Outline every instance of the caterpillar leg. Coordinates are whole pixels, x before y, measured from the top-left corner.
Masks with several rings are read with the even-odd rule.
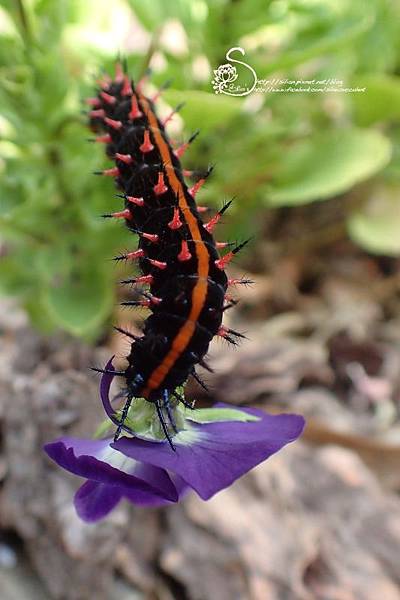
[[[125,423],[133,398],[130,394],[126,401],[122,411],[121,418],[119,421],[114,437],[114,442],[118,441],[120,435]]]
[[[95,367],[90,367],[90,370],[103,374],[111,374],[115,376],[126,376],[126,375],[125,371],[117,371],[109,369],[103,369]]]
[[[169,393],[167,389],[166,388],[163,392],[163,396],[164,400],[163,405],[167,413],[168,419],[175,433],[178,433],[178,431],[173,413],[171,410]]]
[[[208,387],[205,383],[196,372],[194,369],[193,369],[191,373],[192,376],[201,387],[208,393],[210,393],[210,389]]]
[[[187,402],[185,398],[175,392],[173,392],[174,397],[186,407],[192,410],[194,409],[194,402],[191,403]]]
[[[158,399],[155,403],[156,408],[158,417],[160,421],[164,434],[170,446],[173,451],[176,451],[176,449],[172,442],[172,440],[168,430],[159,400]]]

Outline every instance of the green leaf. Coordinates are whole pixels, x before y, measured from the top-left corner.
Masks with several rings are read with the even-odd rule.
[[[41,289],[36,289],[34,294],[33,292],[27,297],[24,303],[24,307],[28,314],[31,322],[35,328],[46,334],[49,334],[53,332],[56,326],[49,314],[44,302],[43,294]]]
[[[373,253],[394,256],[400,255],[400,186],[381,187],[374,190],[371,196],[361,209],[354,211],[347,221],[348,232],[352,239],[359,245],[366,250]]]
[[[313,36],[304,35],[304,40],[300,39],[296,39],[291,48],[282,53],[278,58],[266,64],[255,62],[254,67],[263,79],[264,78],[275,72],[284,71],[316,58],[320,58],[329,53],[333,53],[346,46],[348,46],[369,29],[373,21],[372,15],[367,13],[360,18],[351,18],[347,17],[334,26],[329,28],[324,36],[317,30]]]
[[[87,267],[76,273],[72,272],[69,276],[64,278],[58,286],[56,281],[44,291],[45,306],[57,326],[75,335],[83,335],[93,337],[112,309],[114,299],[113,288],[104,272],[100,269],[95,267],[91,268]]]
[[[193,23],[195,15],[197,11],[193,8],[193,4],[192,0],[174,0],[174,2],[166,2],[163,0],[153,0],[150,2],[144,2],[141,0],[128,0],[128,4],[132,9],[137,17],[146,29],[154,33],[157,28],[163,26],[168,19],[176,19],[180,21],[184,27],[190,29]]]
[[[31,268],[27,261],[19,260],[14,256],[6,256],[0,259],[0,293],[6,295],[23,295],[29,292],[32,288],[34,284],[34,276]],[[22,257],[24,253],[20,253],[18,258]]]
[[[360,76],[354,79],[352,85],[360,87],[366,87],[365,93],[359,93],[350,95],[352,101],[355,118],[358,123],[362,126],[367,126],[380,121],[386,121],[400,118],[400,78],[383,74],[374,74],[370,75]]]
[[[208,408],[206,409],[185,409],[185,419],[199,423],[209,423],[213,422],[236,421],[245,422],[248,421],[258,421],[259,417],[250,414],[240,410],[241,409],[221,408]]]
[[[268,203],[273,206],[292,206],[304,204],[317,200],[322,200],[345,192],[350,189],[356,184],[370,177],[381,170],[389,162],[391,155],[391,143],[382,133],[372,130],[354,129],[331,130],[316,135],[309,140],[298,142],[282,159],[282,166],[276,173],[273,183],[268,192]]]
[[[241,99],[226,96],[222,97],[208,92],[192,90],[187,90],[183,91],[170,89],[165,92],[163,96],[167,102],[174,106],[182,102],[186,103],[182,113],[182,117],[185,123],[186,129],[196,130],[200,125],[202,132],[208,131],[220,126],[226,127],[229,121],[240,113],[242,105]]]
[[[128,0],[129,5],[145,28],[151,31],[163,24],[164,20],[170,16],[170,11],[171,5],[160,0],[152,0],[152,2],[143,2],[140,0]]]

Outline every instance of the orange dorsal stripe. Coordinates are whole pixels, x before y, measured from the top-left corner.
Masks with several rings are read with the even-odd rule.
[[[157,119],[146,98],[139,95],[140,104],[148,120],[154,140],[161,156],[163,165],[171,188],[178,199],[178,203],[190,232],[192,240],[196,241],[195,248],[197,263],[197,271],[198,279],[192,291],[191,309],[188,318],[179,330],[172,342],[171,348],[159,366],[152,372],[142,393],[144,397],[148,397],[151,391],[158,388],[179,357],[186,349],[195,331],[197,320],[204,306],[208,290],[209,256],[208,250],[202,239],[197,219],[192,213],[186,199],[183,187],[175,172],[172,162],[170,150],[159,129]]]

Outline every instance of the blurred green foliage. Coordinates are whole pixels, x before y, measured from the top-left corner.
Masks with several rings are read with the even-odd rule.
[[[178,132],[179,138],[199,127],[202,133],[185,164],[201,168],[216,160],[217,168],[201,199],[215,206],[234,194],[238,199],[229,224],[229,233],[238,237],[254,233],[263,221],[262,212],[270,207],[293,206],[348,195],[356,184],[363,184],[362,200],[348,206],[347,221],[348,235],[370,252],[392,255],[400,254],[400,78],[400,3],[396,0],[180,0],[173,1],[107,0],[3,0],[0,11],[0,188],[0,232],[2,247],[0,266],[0,292],[19,296],[35,324],[47,332],[57,328],[94,340],[113,313],[116,267],[109,257],[133,243],[122,226],[101,220],[98,215],[118,208],[111,182],[91,176],[104,162],[101,148],[87,142],[82,99],[90,94],[100,69],[112,70],[118,50],[127,58],[131,75],[139,75],[151,61],[155,86],[172,77],[174,86],[163,95],[172,106],[184,98],[185,132]],[[366,87],[365,93],[266,93],[240,98],[213,94],[211,85],[212,71],[225,62],[227,49],[240,45],[246,49],[246,60],[261,78],[313,79],[338,78],[348,86]]]

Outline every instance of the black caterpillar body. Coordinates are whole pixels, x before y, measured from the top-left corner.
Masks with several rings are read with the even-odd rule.
[[[149,285],[149,292],[142,290],[143,300],[124,304],[147,306],[152,312],[145,322],[142,337],[133,336],[126,370],[118,373],[126,379],[127,401],[118,426],[116,438],[125,427],[124,421],[133,397],[143,397],[155,404],[166,436],[172,445],[163,413],[164,407],[170,417],[169,402],[177,387],[183,384],[191,373],[199,380],[194,367],[199,363],[207,367],[203,359],[214,336],[219,334],[234,343],[238,333],[221,326],[228,283],[242,283],[243,279],[228,281],[224,268],[231,258],[244,246],[245,242],[235,247],[221,258],[211,232],[229,204],[225,205],[208,223],[203,224],[194,197],[206,177],[201,178],[191,189],[187,188],[179,158],[192,139],[177,150],[173,149],[166,133],[165,126],[156,115],[153,101],[143,94],[139,83],[136,87],[124,73],[118,66],[115,78],[103,81],[96,97],[89,100],[93,108],[90,113],[90,127],[101,134],[96,140],[105,143],[107,155],[115,161],[115,166],[100,173],[114,177],[124,199],[124,210],[108,216],[124,218],[128,228],[139,236],[138,249],[118,258],[137,261],[141,275],[126,282]]]

